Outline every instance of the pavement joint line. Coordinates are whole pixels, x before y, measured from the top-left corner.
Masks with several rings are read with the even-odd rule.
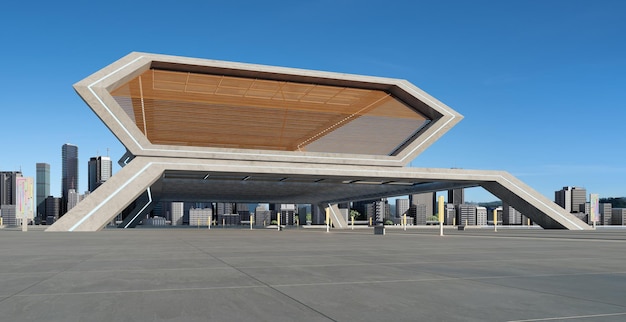
[[[178,238],[179,240],[188,245],[213,258],[229,266],[243,274],[247,276],[251,279],[258,282],[281,295],[295,302],[329,320],[337,322],[337,321],[324,313],[289,295],[281,291],[269,284],[230,264],[199,247],[196,246],[181,238]]]
[[[213,287],[191,288],[174,288],[154,289],[132,290],[122,290],[100,291],[71,292],[59,293],[38,293],[24,294],[14,295],[14,297],[23,297],[46,296],[56,296],[79,295],[113,294],[141,293],[162,292],[170,292],[193,291],[216,290],[239,289],[266,288],[268,287],[265,285],[249,285],[245,286],[217,286]]]
[[[40,280],[35,283],[32,284],[27,287],[12,294],[7,296],[7,297],[0,299],[0,304],[9,299],[13,297],[20,297],[22,293],[42,283],[58,276],[67,270],[67,268],[64,270],[60,270],[56,273],[52,274],[46,278]],[[90,258],[94,258],[95,254],[88,258],[84,258],[70,266],[71,267],[76,266],[86,261]]]
[[[494,276],[486,277],[446,277],[414,279],[390,280],[376,280],[343,282],[330,282],[308,283],[278,284],[269,284],[251,276],[252,278],[262,284],[252,285],[226,286],[205,287],[197,288],[174,288],[154,289],[132,290],[91,291],[83,292],[45,293],[18,294],[7,296],[4,300],[13,297],[50,296],[79,295],[104,294],[127,293],[160,292],[185,291],[219,290],[230,289],[242,289],[261,288],[290,287],[313,286],[342,285],[376,284],[393,283],[422,282],[447,281],[455,281],[459,280],[474,281],[523,277],[544,277],[567,276],[596,275],[611,274],[609,273],[579,273],[577,274],[549,274],[527,275]],[[502,287],[510,287],[505,285],[493,284]],[[626,272],[619,272],[616,274],[626,274]],[[22,293],[28,288],[19,292]],[[250,275],[243,272],[246,276]],[[284,294],[278,290],[275,291]],[[284,295],[290,298],[288,295]]]
[[[510,320],[506,322],[527,322],[544,321],[563,320],[580,319],[595,318],[602,317],[619,316],[626,315],[626,312],[620,312],[619,313],[615,313],[595,314],[589,315],[567,316],[556,317],[544,318],[534,319],[514,320]]]

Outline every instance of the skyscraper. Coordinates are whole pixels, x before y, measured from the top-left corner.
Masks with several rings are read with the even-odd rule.
[[[437,203],[436,198],[436,194],[433,192],[428,192],[424,193],[416,194],[409,195],[410,203],[412,205],[425,205],[425,216],[428,217],[435,215],[436,203]]]
[[[448,190],[448,198],[447,202],[450,204],[459,205],[464,203],[464,189],[451,189],[453,190]]]
[[[112,176],[112,162],[109,156],[98,156],[96,157],[91,157],[88,163],[88,188],[89,192],[92,192]]]
[[[78,163],[78,147],[71,144],[64,144],[62,147],[62,185],[61,190],[62,192],[61,215],[66,213],[67,211],[68,194],[70,189],[74,189],[75,191],[79,191],[78,182],[79,178]]]
[[[47,163],[36,163],[36,215],[40,220],[45,221],[46,217],[46,199],[50,194],[50,165]]]
[[[17,194],[16,187],[16,181],[17,177],[22,177],[22,173],[18,171],[2,171],[0,174],[0,205],[16,205]]]
[[[586,189],[579,187],[563,187],[563,189],[555,192],[555,203],[556,203],[567,211],[573,213],[584,212],[584,207],[586,200]]]

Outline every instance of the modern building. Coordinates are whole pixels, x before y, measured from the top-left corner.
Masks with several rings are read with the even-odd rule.
[[[409,212],[409,199],[407,198],[400,198],[396,199],[396,208],[395,206],[396,213],[396,217],[402,217],[403,215],[412,216]]]
[[[457,223],[457,208],[455,205],[451,204],[446,204],[445,207],[444,224],[447,225],[456,225]]]
[[[410,162],[461,120],[462,115],[405,80],[257,65],[142,53],[131,53],[74,85],[77,92],[128,150],[120,161],[122,169],[47,230],[52,231],[92,231],[101,229],[126,207],[132,207],[131,212],[140,214],[151,211],[155,202],[206,200],[220,202],[312,204],[321,209],[340,203],[357,200],[379,200],[383,198],[480,186],[524,213],[543,227],[580,230],[591,228],[510,174],[502,171],[419,168],[406,167]],[[134,227],[141,214],[126,217],[123,227]]]
[[[481,226],[486,226],[487,224],[488,213],[487,208],[482,206],[478,206],[477,208],[476,206],[476,225]]]
[[[184,206],[184,202],[172,202],[171,205],[171,225],[174,226],[179,226],[183,225]],[[206,221],[202,222],[206,224]]]
[[[612,215],[611,219],[613,225],[626,225],[626,208],[613,208],[612,211]]]
[[[61,198],[54,197],[52,196],[48,196],[45,201],[46,205],[46,219],[45,221],[47,225],[51,225],[58,220],[60,216],[61,202]]]
[[[460,204],[455,207],[457,207],[458,215],[458,221],[457,221],[459,225],[476,225],[476,206],[471,204]]]
[[[10,205],[6,204],[4,205],[0,205],[0,216],[2,219],[2,224],[8,226],[14,226],[18,225],[17,214],[17,209],[16,205]]]
[[[448,190],[448,197],[447,202],[449,203],[457,206],[461,204],[464,204],[464,189],[450,189],[452,190]]]
[[[437,202],[436,198],[436,194],[433,192],[426,192],[428,193],[413,194],[409,195],[410,205],[424,205],[425,216],[427,217],[434,216]]]
[[[81,200],[81,195],[74,189],[69,189],[67,195],[67,202],[65,206],[68,211],[75,207]]]
[[[88,191],[92,192],[101,185],[112,176],[112,162],[109,156],[97,156],[95,157],[91,157],[88,163]]]
[[[610,203],[599,203],[599,220],[601,225],[611,225],[612,223],[612,204]]]
[[[191,208],[189,211],[189,219],[190,225],[196,225],[207,226],[212,223],[212,216],[213,212],[212,208]]]
[[[78,156],[78,146],[67,143],[62,146],[62,185],[61,190],[62,196],[61,211],[60,215],[63,216],[68,210],[67,206],[69,199],[69,193],[70,189],[74,189],[74,191],[79,191],[79,179]]]
[[[2,171],[0,174],[0,205],[17,205],[17,178],[22,177],[22,173],[19,171]]]
[[[520,212],[508,204],[503,202],[502,209],[502,213],[501,220],[503,225],[521,225],[522,223],[522,216],[521,212]]]
[[[556,203],[567,211],[571,213],[577,213],[584,212],[587,195],[585,188],[569,186],[567,186],[562,189],[558,191],[555,191],[555,203]]]
[[[40,221],[46,221],[46,199],[50,194],[50,165],[47,163],[36,163],[36,215]]]

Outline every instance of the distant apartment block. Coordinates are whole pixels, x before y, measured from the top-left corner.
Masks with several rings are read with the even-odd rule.
[[[599,203],[599,216],[600,216],[599,220],[601,225],[611,225],[612,223],[612,207],[611,203]]]
[[[612,211],[612,221],[613,225],[626,225],[626,208],[613,208]]]
[[[209,224],[212,220],[213,212],[212,208],[191,208],[189,211],[189,216],[190,226],[197,225],[205,226]]]
[[[465,204],[460,204],[457,206],[458,212],[458,221],[459,219],[458,225],[476,225],[476,207],[475,205]]]
[[[503,203],[502,210],[502,224],[505,225],[521,225],[522,223],[522,214],[518,211],[512,207],[505,203]]]
[[[396,200],[396,217],[401,217],[404,215],[410,216],[409,209],[409,199],[407,198],[399,198],[397,199]]]
[[[36,216],[42,221],[46,221],[46,199],[50,194],[50,165],[47,163],[36,163]]]
[[[184,206],[184,202],[172,202],[171,205],[171,225],[174,226],[178,226],[183,225]]]
[[[456,216],[457,212],[455,205],[451,204],[446,204],[445,207],[444,224],[447,225],[455,225],[457,224],[456,220]]]
[[[586,188],[567,186],[562,189],[558,191],[555,191],[555,203],[556,203],[567,211],[571,213],[579,213],[586,202]]]
[[[88,163],[88,191],[92,192],[101,185],[109,179],[112,175],[112,162],[109,156],[97,156],[95,157],[91,157]]]
[[[481,226],[486,226],[487,224],[487,220],[488,212],[486,207],[479,206],[477,207],[476,208],[476,225]]]

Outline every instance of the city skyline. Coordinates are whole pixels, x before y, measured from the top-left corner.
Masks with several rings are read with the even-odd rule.
[[[0,171],[21,171],[26,176],[35,177],[36,162],[50,163],[50,193],[59,197],[61,182],[61,145],[69,141],[80,148],[78,163],[81,193],[87,188],[87,160],[109,148],[115,174],[120,169],[116,162],[125,152],[122,146],[73,91],[71,85],[113,60],[132,51],[146,51],[205,58],[267,64],[407,79],[435,96],[465,116],[458,126],[410,164],[415,167],[429,167],[507,170],[552,200],[554,191],[564,186],[580,186],[603,197],[621,197],[626,195],[626,169],[622,161],[625,152],[614,148],[614,142],[626,136],[621,121],[625,116],[623,85],[626,81],[625,45],[618,40],[626,30],[626,23],[620,17],[626,6],[619,1],[585,2],[556,1],[548,3],[509,2],[468,4],[461,2],[421,5],[403,2],[390,9],[375,10],[348,2],[333,4],[334,11],[328,11],[327,4],[300,4],[268,3],[258,10],[241,12],[239,4],[197,5],[198,10],[179,14],[134,3],[121,12],[89,6],[76,6],[70,11],[52,6],[36,13],[19,3],[10,3],[6,11],[9,15],[0,20],[8,46],[21,49],[0,53],[3,72],[0,82],[7,94],[0,98],[3,119],[14,120],[2,128],[7,138],[19,136],[20,140],[9,140],[0,159]],[[77,31],[72,27],[89,21],[109,19],[113,13],[131,21],[139,37],[130,36],[123,25]],[[180,27],[147,23],[148,16],[166,17],[182,23]],[[469,189],[466,201],[491,201],[488,193]],[[32,95],[26,83],[35,84],[38,95]],[[251,26],[259,36],[249,37]],[[209,13],[218,13],[207,19],[199,19]],[[76,39],[90,39],[88,46]],[[215,25],[225,26],[216,33]],[[384,22],[385,28],[371,21]],[[610,152],[611,158],[599,157]],[[181,20],[177,17],[199,18]]]

